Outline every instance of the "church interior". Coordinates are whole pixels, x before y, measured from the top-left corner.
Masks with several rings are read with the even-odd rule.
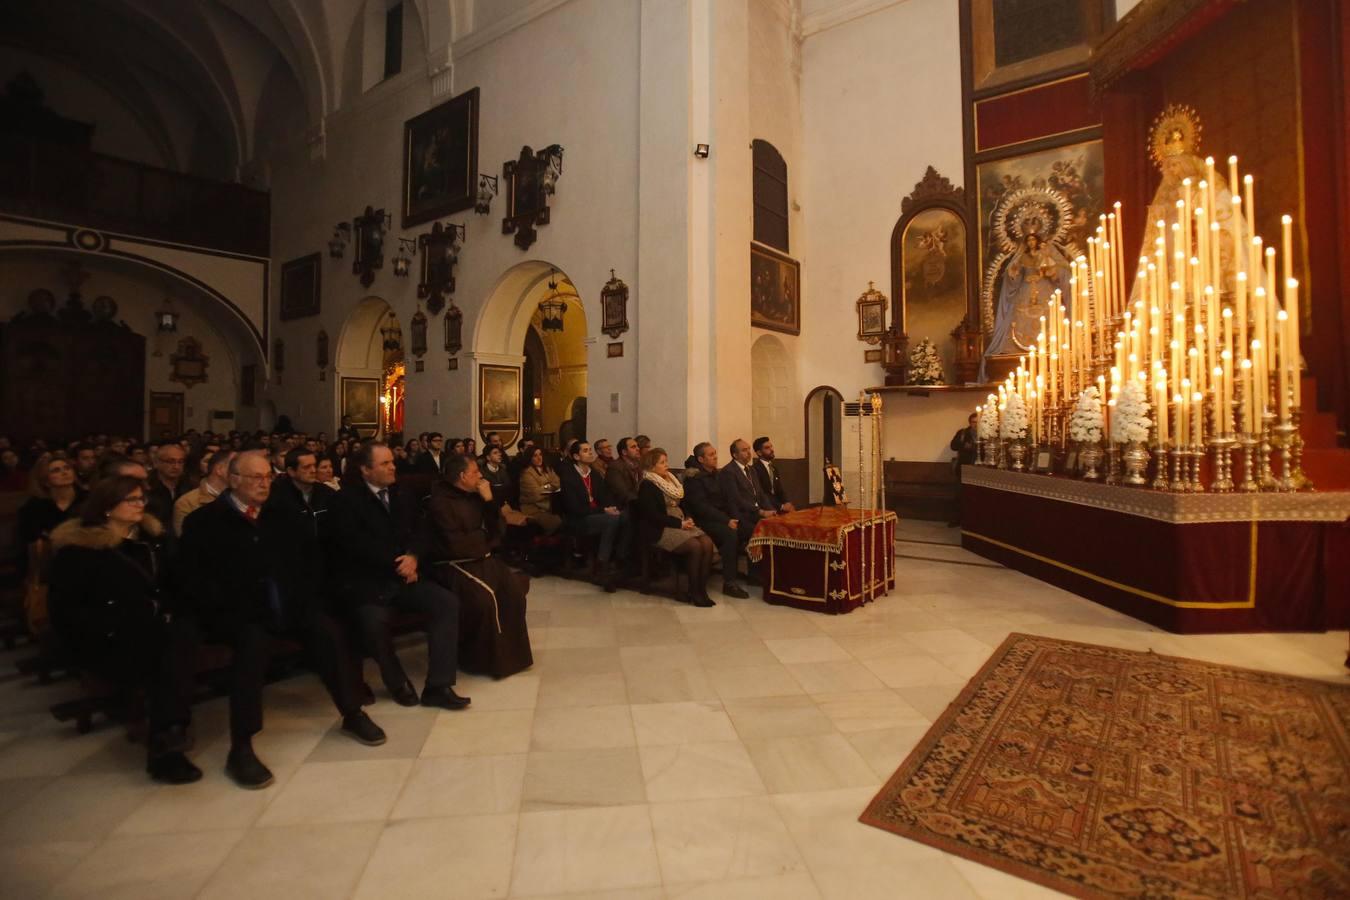
[[[1324,0],[0,0],[0,805],[0,897],[731,898],[1350,897],[1350,3]],[[376,592],[353,586],[375,539],[353,537],[381,514],[398,529]],[[120,576],[134,577],[141,606],[111,623]],[[80,574],[79,553],[114,557],[112,581]],[[449,643],[418,594],[449,603]],[[238,624],[254,590],[275,619]],[[249,691],[261,692],[260,726],[242,726]],[[127,652],[131,627],[156,649]]]

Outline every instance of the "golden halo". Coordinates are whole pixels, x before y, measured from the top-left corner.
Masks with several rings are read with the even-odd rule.
[[[1197,155],[1200,147],[1202,126],[1197,112],[1191,106],[1169,103],[1155,119],[1150,132],[1149,151],[1156,165],[1160,168],[1166,158],[1181,155]]]

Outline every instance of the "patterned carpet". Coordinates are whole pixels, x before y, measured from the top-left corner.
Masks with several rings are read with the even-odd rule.
[[[1012,633],[933,727],[865,811],[860,821],[1079,897],[1350,898],[1350,690],[1347,686],[1075,642]]]

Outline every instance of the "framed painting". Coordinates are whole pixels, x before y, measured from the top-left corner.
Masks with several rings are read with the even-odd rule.
[[[1037,338],[1040,317],[1046,314],[1055,289],[1068,293],[1072,262],[1087,251],[1087,238],[1093,234],[1104,206],[1102,141],[1094,140],[983,163],[976,167],[979,215],[980,326],[985,336],[984,359],[1009,358],[1025,351]]]
[[[320,254],[316,252],[290,261],[283,264],[280,277],[280,318],[284,321],[316,315],[320,313],[321,300],[320,295]]]
[[[350,416],[352,425],[378,430],[379,423],[379,380],[374,378],[343,377],[341,387],[341,416]]]
[[[800,265],[797,260],[753,242],[751,249],[751,326],[796,335],[800,335]]]
[[[1115,20],[1115,0],[965,0],[965,20],[968,24],[972,86],[975,91],[1019,83],[1086,63],[1097,40]]]
[[[955,369],[957,348],[951,336],[966,315],[968,308],[966,240],[967,231],[964,217],[945,205],[914,210],[902,225],[898,243],[901,295],[900,302],[903,331],[913,339],[929,338],[941,358],[946,378],[949,382]]]
[[[479,370],[479,425],[485,429],[518,429],[521,421],[521,370],[517,367],[493,365],[480,365]]]
[[[402,227],[407,228],[474,206],[477,198],[478,176],[478,133],[479,89],[475,87],[407,121],[404,128]]]

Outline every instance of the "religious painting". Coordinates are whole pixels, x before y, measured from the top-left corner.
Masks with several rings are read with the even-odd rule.
[[[479,367],[480,381],[479,423],[484,428],[518,428],[520,423],[521,387],[521,370],[515,367],[491,365],[483,365]]]
[[[1092,46],[1114,20],[1114,0],[965,0],[968,6],[970,61],[975,90],[1027,79],[1084,63],[1088,60]]]
[[[751,326],[794,335],[800,335],[800,265],[798,261],[757,244],[751,243]]]
[[[406,228],[474,206],[477,198],[478,166],[477,152],[478,134],[479,89],[475,87],[407,121],[404,127],[404,150],[402,226]]]
[[[280,282],[280,318],[284,321],[320,314],[320,253],[314,253],[287,262],[282,266]]]
[[[985,359],[1018,355],[1034,343],[1055,290],[1068,292],[1073,260],[1087,252],[1087,238],[1093,234],[1104,207],[1102,144],[1096,140],[985,163],[977,167],[979,215],[980,317],[985,339]]]
[[[379,380],[375,378],[343,377],[341,388],[341,416],[351,416],[351,421],[354,426],[369,428],[373,431],[379,428]]]
[[[904,224],[899,241],[903,331],[913,339],[929,339],[940,357],[947,382],[955,369],[957,349],[951,336],[967,313],[966,227],[963,218],[948,206],[935,206],[915,211]]]

